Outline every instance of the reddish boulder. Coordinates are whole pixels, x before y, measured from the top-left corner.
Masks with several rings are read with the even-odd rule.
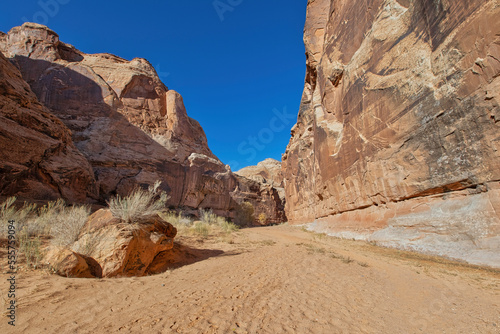
[[[142,276],[156,256],[160,253],[173,248],[173,240],[177,232],[172,225],[164,221],[158,216],[127,223],[118,218],[113,216],[109,210],[99,210],[91,216],[82,231],[78,239],[71,247],[74,251],[94,259],[100,265],[103,277],[134,276]]]
[[[51,247],[47,252],[43,260],[43,263],[51,268],[57,274],[64,277],[81,278],[91,278],[96,277],[93,273],[87,262],[83,256],[68,249],[61,247]]]

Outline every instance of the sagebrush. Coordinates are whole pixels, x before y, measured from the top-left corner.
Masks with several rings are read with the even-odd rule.
[[[108,204],[110,210],[114,216],[121,219],[125,222],[131,224],[140,219],[148,218],[161,213],[165,211],[167,201],[170,197],[163,191],[158,190],[161,183],[160,181],[156,181],[154,185],[145,190],[137,187],[130,195],[123,197],[118,195],[110,200]]]
[[[77,239],[90,214],[90,208],[87,206],[75,206],[73,207],[65,207],[61,209],[50,230],[53,237],[53,243],[62,246],[66,246],[74,243]]]
[[[205,238],[211,235],[231,234],[233,232],[238,230],[238,226],[224,218],[213,213],[212,209],[199,209],[199,218],[198,222],[191,218],[183,215],[182,212],[177,213],[173,212],[168,212],[161,215],[162,218],[176,227],[179,235],[194,235]]]
[[[22,207],[18,208],[15,207],[16,197],[10,197],[0,205],[1,236],[6,238],[7,234],[8,222],[11,220],[15,221],[16,240],[19,252],[25,256],[27,265],[36,268],[38,265],[42,255],[41,248],[42,238],[50,239],[52,243],[62,246],[66,246],[76,241],[81,229],[88,219],[91,209],[87,206],[67,206],[63,199],[59,199],[56,201],[52,201],[41,207],[37,208],[36,205],[24,203]]]

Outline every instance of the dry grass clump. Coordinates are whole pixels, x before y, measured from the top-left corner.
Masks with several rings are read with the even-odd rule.
[[[268,239],[264,240],[259,243],[264,246],[272,246],[276,244],[276,242],[272,240]]]
[[[192,231],[198,236],[203,237],[201,238],[206,238],[209,236],[210,232],[210,226],[208,223],[200,221],[196,221],[198,222],[195,222],[192,228]]]
[[[52,242],[57,245],[62,246],[68,246],[76,241],[83,227],[87,221],[90,214],[90,207],[86,206],[75,206],[71,207],[64,207],[62,208],[51,226],[50,232],[53,238]]]
[[[223,232],[227,233],[231,233],[236,231],[239,230],[239,227],[233,223],[226,220],[223,221],[223,222],[219,224],[219,226]]]
[[[187,231],[191,228],[193,224],[193,220],[189,217],[183,215],[182,210],[178,213],[170,211],[166,212],[164,212],[160,213],[160,217],[167,222],[173,225],[177,230],[179,235],[183,235],[187,234]]]
[[[75,242],[81,229],[87,220],[91,209],[87,206],[76,206],[68,207],[62,198],[51,202],[39,208],[32,204],[25,203],[19,210],[14,205],[16,197],[10,197],[0,205],[1,237],[7,237],[8,222],[12,220],[14,221],[16,239],[19,252],[24,255],[28,266],[33,267],[37,267],[42,256],[41,245],[41,238],[50,238],[53,244],[65,246]]]
[[[238,230],[240,228],[233,223],[229,221],[224,217],[214,214],[211,209],[207,210],[201,209],[199,210],[200,214],[201,222],[206,225],[207,228],[216,234],[224,233],[229,234]],[[197,228],[202,231],[205,229],[202,227]]]
[[[11,197],[0,204],[0,237],[7,238],[9,221],[14,221],[16,241],[19,253],[24,255],[28,266],[37,267],[42,256],[42,238],[50,239],[50,243],[60,246],[69,246],[76,241],[83,227],[87,221],[91,211],[89,206],[67,206],[63,199],[50,202],[39,208],[35,205],[26,203],[21,207],[15,207],[16,197]],[[118,196],[110,200],[109,207],[114,216],[121,218],[132,228],[138,227],[134,224],[138,219],[147,218],[160,213],[165,210],[165,205],[169,197],[165,192],[158,190],[161,182],[157,181],[149,190],[137,189],[128,196],[122,198]]]
[[[225,218],[214,214],[212,210],[199,209],[199,214],[200,220],[195,221],[191,218],[184,216],[181,212],[177,213],[173,212],[161,213],[162,218],[176,227],[179,235],[189,236],[192,235],[204,238],[206,238],[212,235],[218,236],[223,234],[227,235],[239,229],[234,223],[230,222]]]
[[[4,238],[7,237],[9,221],[13,220],[16,232],[20,231],[22,226],[24,225],[32,218],[36,211],[36,205],[32,204],[25,203],[20,209],[17,209],[14,204],[17,198],[15,197],[8,197],[0,206],[0,236]]]
[[[41,240],[40,236],[31,237],[24,233],[20,233],[18,240],[18,249],[20,253],[24,255],[26,262],[27,267],[37,268],[42,258],[41,244]]]
[[[202,209],[199,209],[199,213],[200,221],[210,224],[214,224],[218,222],[218,219],[220,219],[224,220],[224,218],[217,215],[213,213],[214,212],[210,209],[206,210]]]
[[[63,199],[59,199],[56,201],[52,201],[41,207],[37,209],[36,216],[27,224],[26,228],[30,236],[50,235],[52,227],[65,218],[61,216],[66,208],[67,207],[65,202]]]
[[[119,195],[109,201],[108,204],[110,210],[114,216],[121,219],[127,223],[132,224],[139,219],[148,218],[161,213],[165,211],[166,203],[170,197],[163,191],[159,191],[159,187],[161,183],[160,181],[156,181],[154,185],[147,190],[137,188],[129,195],[125,197],[120,197]]]
[[[341,260],[344,264],[356,263],[361,266],[364,267],[369,267],[369,265],[365,262],[360,262],[353,259],[351,257],[342,255],[335,252],[331,250],[314,244],[308,243],[309,244],[301,243],[295,244],[299,246],[304,246],[307,250],[309,254],[320,254],[329,255],[331,258]]]
[[[162,216],[163,217],[167,219],[168,219],[169,224],[170,223],[176,227],[188,226],[192,224],[193,223],[193,219],[187,216],[183,216],[182,210],[178,213],[172,212],[168,211],[170,212],[163,213]]]
[[[209,226],[216,227],[225,233],[230,233],[238,230],[240,228],[233,223],[228,221],[225,217],[219,216],[213,213],[214,212],[210,209],[207,210],[201,209],[199,210],[201,222],[208,224]]]

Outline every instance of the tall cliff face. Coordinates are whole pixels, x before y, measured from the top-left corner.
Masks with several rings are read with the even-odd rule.
[[[41,200],[49,200],[63,197],[72,202],[84,202],[97,196],[96,184],[90,164],[74,145],[71,138],[71,132],[63,123],[49,112],[39,101],[19,72],[0,52],[0,196],[9,196],[16,195],[22,199]]]
[[[500,266],[500,57],[500,5],[498,1],[472,0],[451,1],[429,0],[373,0],[367,1],[309,0],[304,38],[307,58],[307,72],[305,86],[297,123],[292,130],[292,136],[283,160],[283,171],[287,200],[285,212],[292,223],[315,222],[312,228],[338,235],[374,240],[387,245],[411,248],[481,263]]]
[[[169,204],[174,207],[181,207],[188,211],[200,208],[211,208],[217,213],[233,218],[241,201],[250,201],[259,213],[260,206],[273,213],[273,218],[280,219],[280,211],[274,197],[279,198],[274,188],[264,187],[250,180],[235,176],[208,148],[206,136],[199,123],[187,115],[181,95],[165,86],[149,62],[139,58],[128,61],[110,54],[86,54],[59,40],[59,36],[47,27],[32,23],[26,23],[0,36],[0,50],[20,69],[23,79],[27,82],[42,104],[71,130],[74,144],[90,163],[94,173],[99,197],[102,202],[114,194],[127,195],[136,185],[145,186],[161,179],[163,188],[171,197]]]

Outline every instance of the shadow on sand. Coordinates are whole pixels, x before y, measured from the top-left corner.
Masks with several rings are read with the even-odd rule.
[[[175,269],[214,257],[225,256],[231,256],[240,254],[240,252],[225,252],[221,250],[213,249],[197,249],[175,242],[173,249],[159,253],[155,258],[146,271],[146,275],[160,274],[170,269]]]

